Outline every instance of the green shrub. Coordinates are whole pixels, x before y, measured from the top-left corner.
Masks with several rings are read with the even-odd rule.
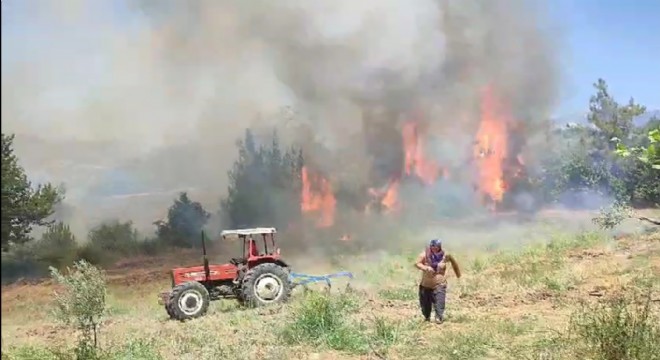
[[[50,268],[52,276],[64,289],[62,293],[55,293],[55,315],[64,325],[71,325],[80,331],[80,338],[75,351],[77,359],[85,359],[96,358],[98,343],[98,327],[106,310],[106,296],[107,288],[103,272],[84,260],[80,260],[74,264],[74,269],[67,268],[67,274],[63,274],[53,267]]]
[[[293,311],[292,316],[282,330],[280,336],[288,344],[306,343],[315,346],[324,346],[336,350],[342,350],[357,353],[363,353],[369,348],[363,329],[347,320],[346,314],[357,310],[357,301],[346,294],[335,296],[310,292],[305,297]]]
[[[599,210],[599,215],[593,218],[592,222],[601,228],[601,229],[608,230],[612,229],[619,225],[620,223],[634,215],[632,208],[624,203],[620,202],[616,202],[610,206],[606,208],[604,207]]]
[[[91,264],[98,265],[108,265],[112,263],[116,259],[115,255],[104,251],[101,247],[95,244],[89,242],[79,247],[77,257],[78,260],[83,260]]]
[[[573,331],[586,347],[585,351],[595,358],[607,360],[647,360],[660,359],[660,319],[652,313],[650,293],[642,296],[636,295],[622,295],[616,296],[594,305],[586,305],[575,314],[571,322],[571,327]]]
[[[139,241],[140,252],[146,255],[155,255],[161,252],[166,246],[160,239],[156,238],[147,238],[140,242]]]
[[[137,230],[135,230],[131,221],[125,222],[114,221],[113,222],[104,223],[91,230],[89,234],[89,243],[98,247],[107,252],[125,255],[134,254],[138,247],[138,235]]]
[[[34,245],[35,254],[39,261],[49,266],[52,266],[58,269],[62,269],[67,266],[71,265],[76,258],[77,254],[77,246],[75,238],[68,225],[60,222],[49,226],[42,236]]]
[[[151,239],[141,240],[139,235],[131,221],[124,222],[114,221],[99,225],[90,231],[87,243],[81,246],[78,251],[77,258],[96,265],[106,266],[111,264],[122,257],[138,254],[144,254],[153,255],[160,249],[160,242],[156,239]]]
[[[406,327],[400,322],[392,321],[385,318],[376,316],[374,320],[373,328],[368,339],[370,349],[383,358],[389,351],[389,349],[395,345],[405,342],[410,337],[406,332]]]

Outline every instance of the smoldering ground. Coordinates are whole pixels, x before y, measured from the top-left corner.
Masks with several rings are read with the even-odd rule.
[[[144,0],[105,2],[3,2],[2,132],[17,132],[16,150],[33,178],[66,183],[68,216],[78,234],[105,218],[133,219],[140,228],[151,230],[152,221],[162,217],[177,191],[187,190],[212,211],[227,187],[227,171],[236,157],[235,140],[241,137],[245,128],[262,129],[277,128],[284,142],[302,145],[308,163],[336,183],[359,189],[382,187],[403,171],[401,130],[405,121],[418,114],[427,157],[456,174],[454,182],[439,181],[422,189],[402,192],[408,215],[399,217],[399,222],[430,214],[427,207],[415,208],[416,203],[429,203],[441,213],[465,203],[470,210],[482,208],[474,190],[474,165],[468,161],[479,124],[479,91],[491,83],[509,112],[513,130],[507,133],[511,152],[524,154],[527,166],[533,167],[535,154],[543,150],[543,133],[557,97],[559,38],[541,2],[516,0],[506,1],[349,1],[201,1],[189,2]],[[280,112],[285,105],[297,110],[297,116],[282,116]],[[19,24],[28,24],[32,30],[28,33]],[[347,207],[339,203],[338,214]]]

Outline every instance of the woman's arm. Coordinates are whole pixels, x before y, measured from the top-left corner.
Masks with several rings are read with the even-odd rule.
[[[446,256],[448,261],[450,262],[453,270],[457,277],[458,278],[460,278],[461,277],[461,273],[460,268],[457,262],[452,255],[448,254]]]
[[[426,254],[423,252],[418,255],[415,265],[416,268],[423,271],[434,271],[431,267],[426,265]]]

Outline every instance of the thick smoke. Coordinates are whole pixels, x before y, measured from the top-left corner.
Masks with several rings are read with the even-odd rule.
[[[287,142],[299,142],[306,150],[308,161],[340,182],[381,186],[401,168],[401,123],[418,113],[428,136],[427,150],[440,164],[465,171],[479,120],[477,104],[480,88],[492,82],[521,126],[514,140],[533,159],[536,141],[553,106],[558,82],[555,39],[544,24],[544,9],[528,1],[379,0],[283,1],[197,0],[114,1],[112,6],[94,2],[74,2],[66,6],[42,2],[3,3],[3,50],[23,39],[4,30],[8,21],[14,28],[32,26],[42,39],[7,62],[3,54],[2,99],[3,132],[17,132],[17,149],[28,171],[39,179],[65,182],[68,190],[67,205],[81,223],[74,227],[81,232],[104,217],[125,217],[148,229],[152,221],[162,215],[177,191],[188,190],[193,198],[208,199],[204,204],[214,210],[227,184],[226,172],[236,157],[235,141],[245,129],[276,126]],[[459,202],[473,202],[468,183],[438,186],[435,197],[452,195]],[[285,105],[297,110],[298,117],[276,115]],[[134,195],[116,197],[118,191]]]

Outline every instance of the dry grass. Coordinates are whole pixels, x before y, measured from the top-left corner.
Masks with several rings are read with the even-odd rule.
[[[329,296],[317,291],[307,294],[297,291],[291,303],[283,306],[251,310],[240,309],[231,301],[213,302],[207,317],[182,323],[167,320],[165,312],[156,302],[156,293],[170,285],[162,269],[115,271],[110,285],[109,314],[101,331],[102,347],[112,351],[110,358],[135,359],[416,359],[539,359],[573,359],[579,346],[567,347],[564,339],[572,314],[585,302],[594,302],[643,285],[643,280],[655,287],[652,300],[660,300],[660,233],[639,235],[615,240],[598,232],[579,235],[556,235],[548,242],[529,246],[516,251],[484,251],[477,254],[457,252],[465,271],[462,279],[450,278],[447,320],[441,327],[422,323],[417,304],[416,283],[419,274],[410,268],[414,253],[388,256],[366,262],[353,257],[346,268],[353,271],[357,278],[349,291],[335,287]],[[15,285],[2,288],[2,337],[3,359],[56,359],[53,349],[65,349],[74,346],[75,333],[56,324],[48,312],[53,284]],[[657,315],[660,302],[651,302],[652,311]]]

